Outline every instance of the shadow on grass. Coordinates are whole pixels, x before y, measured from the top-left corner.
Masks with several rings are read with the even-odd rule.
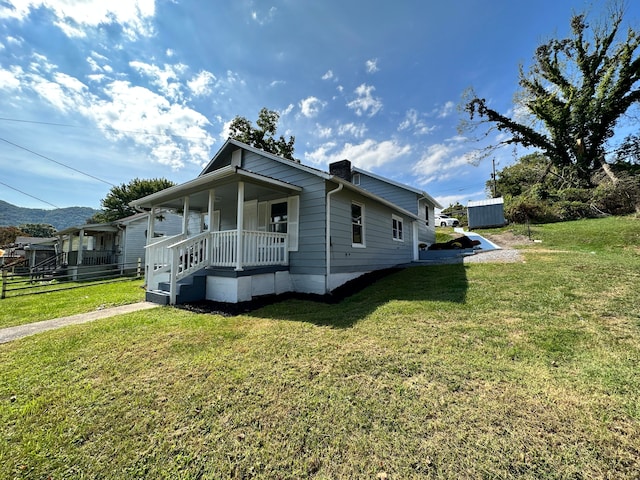
[[[318,325],[339,328],[349,328],[382,306],[392,301],[411,302],[442,302],[460,304],[465,303],[468,286],[464,264],[461,262],[444,265],[422,266],[381,270],[367,274],[348,283],[333,291],[331,295],[290,294],[263,297],[239,304],[224,304],[207,301],[183,305],[179,307],[195,312],[228,315],[238,315],[243,314],[253,317],[308,322]]]

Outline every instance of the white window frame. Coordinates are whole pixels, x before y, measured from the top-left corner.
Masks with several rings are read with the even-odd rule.
[[[261,202],[258,205],[258,217],[259,231],[272,231],[271,227],[276,224],[271,223],[271,206],[274,204],[283,203],[287,203],[287,233],[289,245],[289,251],[298,251],[299,237],[299,208],[300,200],[299,196],[290,196],[269,201]]]
[[[359,173],[353,173],[352,176],[352,183],[355,185],[359,186],[361,181],[361,178]]]
[[[404,228],[404,220],[402,217],[392,214],[392,237],[394,241],[400,242],[404,242],[405,229]]]
[[[352,247],[357,248],[366,248],[365,219],[365,205],[362,203],[353,201],[350,203],[351,229],[352,243]],[[361,229],[361,243],[354,242],[353,230],[355,225],[359,225]],[[356,224],[353,220],[353,215],[352,210],[354,205],[360,207],[360,222]]]

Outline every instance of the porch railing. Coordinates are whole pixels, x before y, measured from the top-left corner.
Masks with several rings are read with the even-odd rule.
[[[157,289],[160,275],[170,282],[172,292],[175,292],[175,286],[177,281],[205,267],[231,267],[239,269],[246,267],[288,265],[288,235],[283,233],[251,231],[241,231],[242,238],[240,243],[242,247],[240,257],[238,253],[238,230],[207,232],[187,238],[179,236],[157,242],[147,247],[147,285],[149,289]]]
[[[147,283],[147,288],[154,290],[158,288],[158,284],[161,280],[163,274],[170,272],[171,268],[171,251],[168,247],[185,238],[185,235],[180,234],[175,236],[165,237],[158,241],[148,245],[145,248],[145,275]]]

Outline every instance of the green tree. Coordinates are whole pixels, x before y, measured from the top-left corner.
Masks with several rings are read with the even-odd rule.
[[[281,156],[290,160],[295,160],[293,158],[295,137],[290,136],[288,141],[281,135],[277,140],[275,137],[279,115],[276,111],[269,110],[266,108],[262,108],[259,113],[255,128],[250,121],[243,116],[236,116],[232,121],[230,125],[230,137],[252,146],[273,154]]]
[[[112,187],[107,195],[101,201],[101,205],[104,210],[86,221],[89,223],[106,223],[130,216],[138,212],[133,207],[129,206],[130,202],[165,189],[175,185],[175,183],[164,178],[144,179],[135,178],[128,183]]]
[[[9,226],[7,227],[0,227],[0,247],[7,246],[14,243],[16,239],[16,237],[21,236],[29,236],[25,232],[14,226]]]
[[[588,24],[584,14],[574,15],[571,20],[571,36],[563,39],[552,39],[537,48],[531,68],[526,72],[520,67],[519,83],[521,88],[517,102],[523,111],[529,115],[527,120],[516,119],[500,113],[489,106],[488,102],[470,90],[464,106],[470,121],[461,123],[461,131],[470,130],[488,124],[506,134],[506,138],[483,151],[488,155],[497,147],[513,144],[537,148],[559,169],[572,169],[575,186],[594,186],[594,173],[603,170],[613,183],[619,179],[605,158],[605,145],[613,136],[619,121],[640,99],[640,58],[638,51],[640,36],[636,30],[629,28],[625,39],[619,39],[624,10],[620,2],[611,5],[610,13],[603,23],[593,27]]]
[[[22,224],[18,226],[18,229],[23,232],[28,236],[42,238],[49,238],[55,236],[56,230],[52,225],[48,224],[40,224],[30,223],[28,224]]]

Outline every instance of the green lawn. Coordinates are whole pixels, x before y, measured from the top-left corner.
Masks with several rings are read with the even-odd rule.
[[[525,263],[450,265],[407,269],[388,277],[334,306],[303,301],[286,301],[237,317],[197,314],[173,308],[161,308],[70,327],[0,345],[0,422],[3,426],[0,444],[0,478],[165,478],[169,479],[272,478],[529,478],[638,478],[640,463],[640,221],[634,217],[534,226],[533,237],[543,241],[523,250]]]
[[[128,304],[143,301],[145,293],[143,288],[144,280],[126,280],[87,286],[77,282],[66,282],[34,289],[9,292],[7,298],[0,300],[0,328],[24,324],[92,311],[103,308]],[[44,291],[51,288],[58,289],[69,287],[80,287],[66,290],[49,291],[45,293],[31,294],[21,294],[25,292]]]

